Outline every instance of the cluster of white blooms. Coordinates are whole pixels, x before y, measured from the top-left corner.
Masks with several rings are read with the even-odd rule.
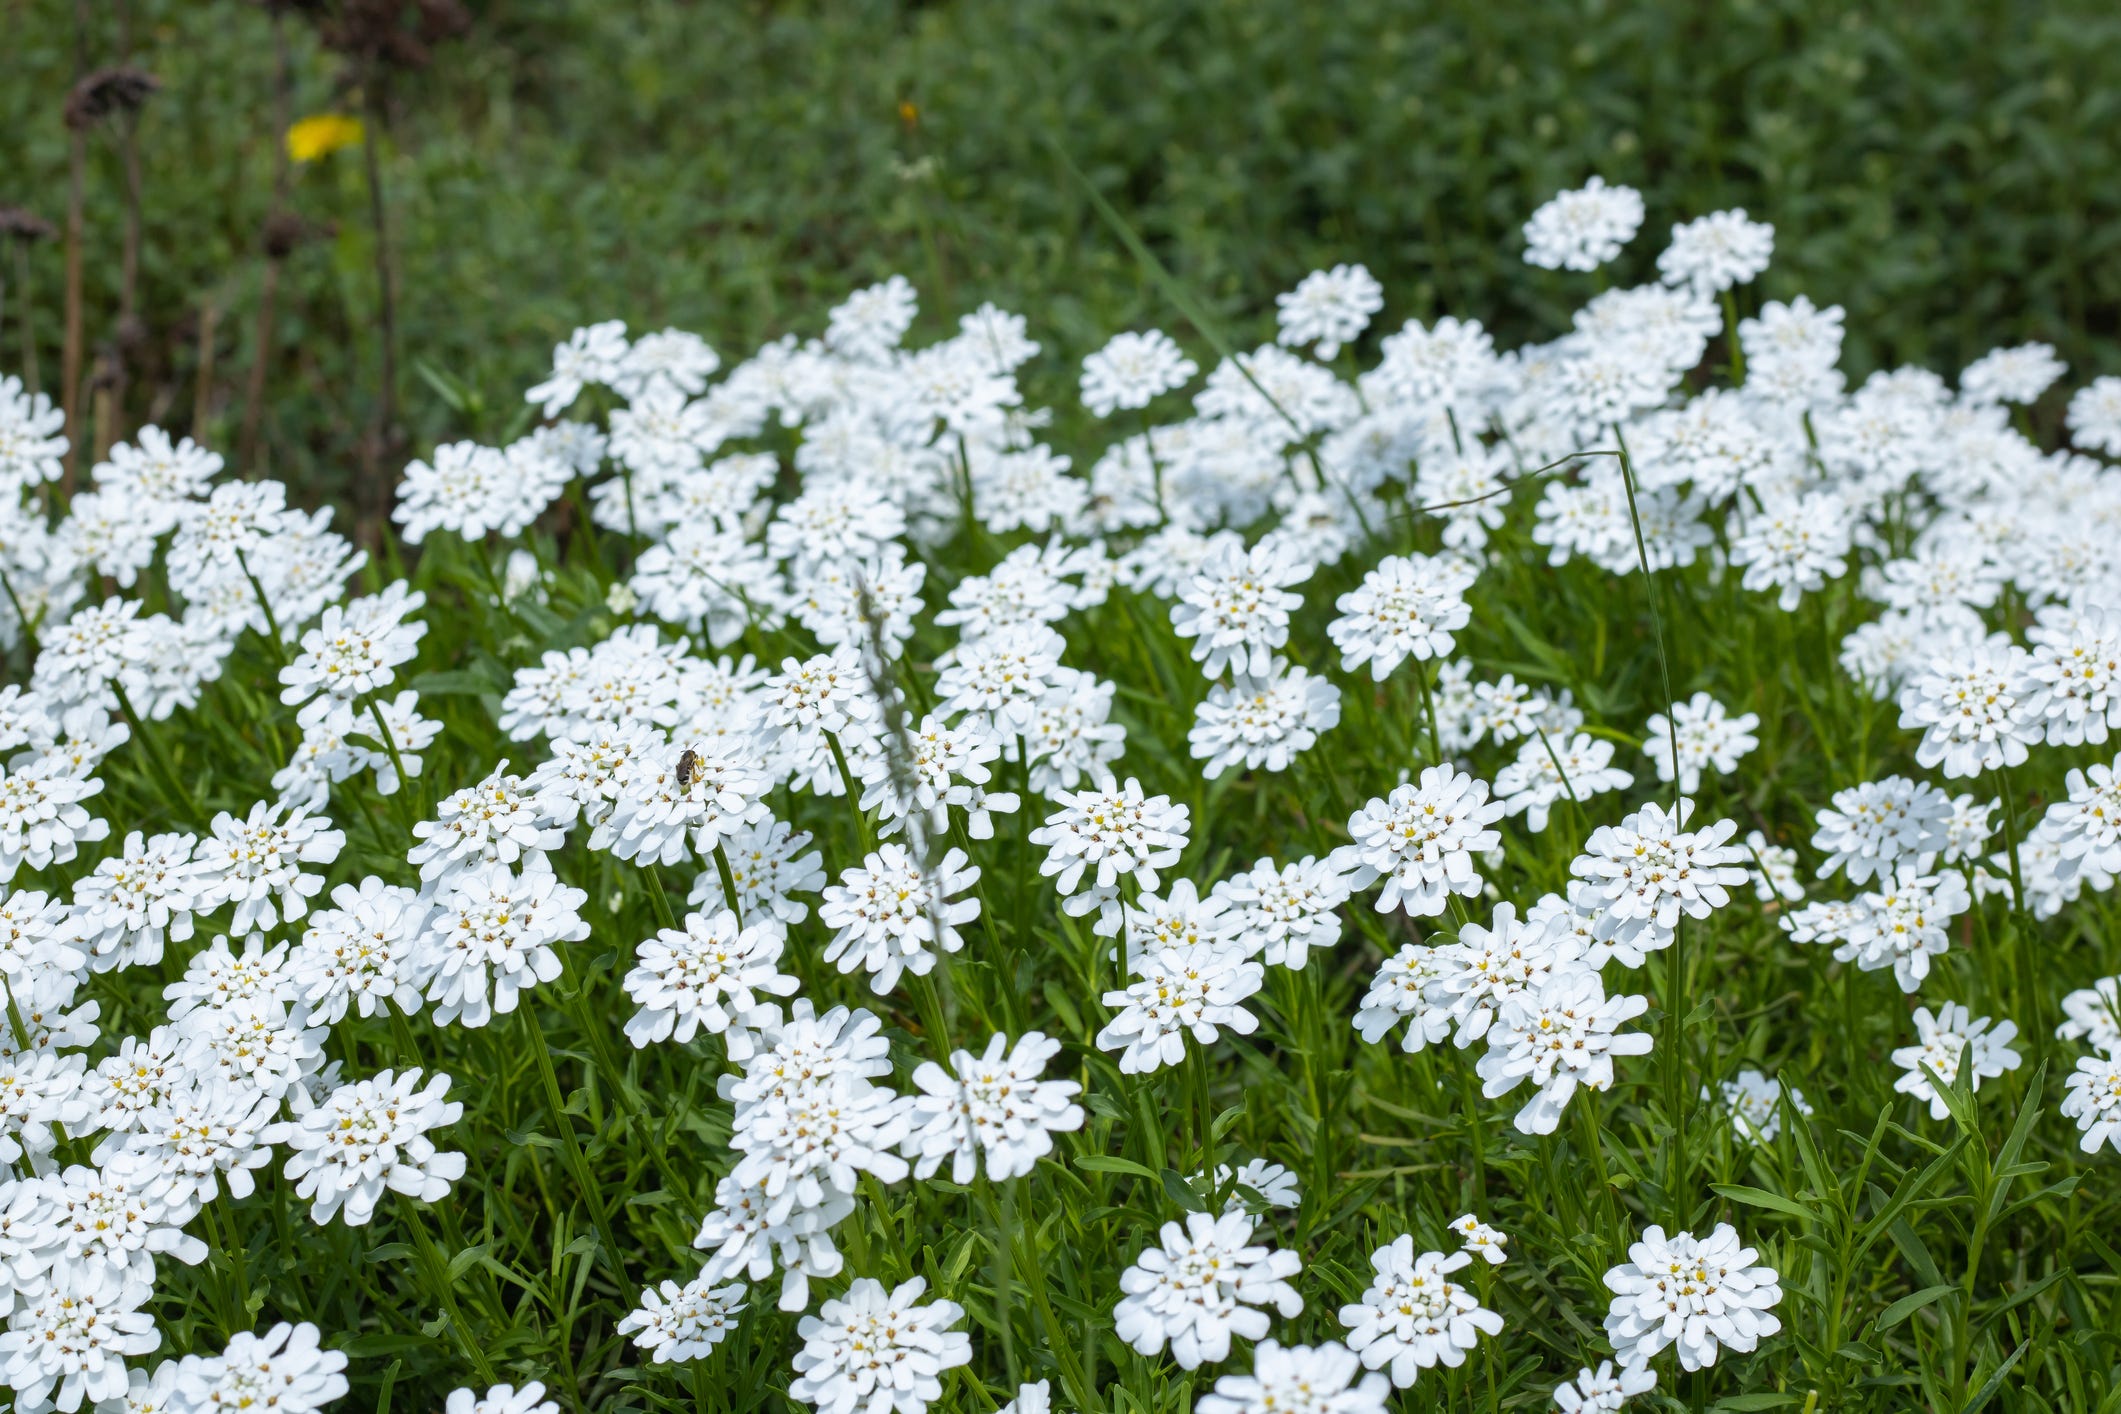
[[[1781,1131],[1782,1118],[1781,1105],[1785,1099],[1799,1116],[1810,1116],[1813,1112],[1800,1090],[1768,1076],[1758,1068],[1742,1068],[1733,1078],[1719,1083],[1718,1094],[1729,1112],[1733,1130],[1739,1138],[1758,1144],[1773,1143]]]
[[[1184,1223],[1166,1222],[1160,1232],[1160,1245],[1146,1249],[1120,1277],[1122,1298],[1114,1309],[1115,1329],[1120,1337],[1145,1356],[1165,1351],[1184,1369],[1227,1359],[1233,1335],[1259,1342],[1271,1327],[1267,1307],[1287,1319],[1302,1313],[1304,1302],[1289,1281],[1303,1265],[1297,1254],[1254,1243],[1254,1220],[1240,1209],[1215,1216],[1193,1212]]]
[[[1646,996],[1607,995],[1595,962],[1586,919],[1561,898],[1549,894],[1521,921],[1511,903],[1498,904],[1490,927],[1462,924],[1455,942],[1439,946],[1409,943],[1381,967],[1353,1022],[1364,1039],[1374,1043],[1404,1024],[1403,1049],[1416,1052],[1451,1035],[1461,1048],[1484,1038],[1488,1047],[1476,1068],[1489,1099],[1507,1094],[1529,1079],[1535,1092],[1515,1117],[1516,1126],[1525,1133],[1553,1133],[1567,1104],[1579,1087],[1608,1090],[1615,1081],[1614,1057],[1649,1053],[1651,1037],[1619,1029],[1649,1008]]]
[[[1368,1370],[1387,1370],[1393,1387],[1411,1388],[1424,1368],[1461,1365],[1482,1334],[1499,1335],[1504,1325],[1501,1317],[1483,1307],[1474,1294],[1450,1276],[1473,1261],[1469,1250],[1449,1255],[1434,1251],[1416,1253],[1411,1235],[1403,1234],[1372,1254],[1373,1280],[1359,1301],[1342,1307],[1337,1318],[1349,1331],[1348,1344]]]
[[[1714,1364],[1723,1348],[1743,1353],[1756,1349],[1760,1340],[1778,1333],[1782,1323],[1771,1311],[1783,1295],[1775,1270],[1759,1265],[1757,1250],[1743,1246],[1734,1227],[1720,1223],[1705,1240],[1685,1231],[1668,1236],[1661,1226],[1651,1225],[1629,1249],[1629,1261],[1609,1269],[1603,1280],[1613,1295],[1604,1330],[1624,1366],[1642,1366],[1668,1347],[1676,1347],[1682,1368],[1691,1372]]]
[[[2022,1057],[2008,1045],[2017,1035],[2016,1023],[2006,1020],[1992,1026],[1990,1017],[1972,1018],[1963,1004],[1945,1003],[1934,1016],[1927,1007],[1918,1007],[1912,1016],[1917,1044],[1893,1050],[1891,1060],[1905,1071],[1893,1088],[1928,1104],[1933,1119],[1944,1120],[1950,1107],[1937,1085],[1952,1086],[1964,1079],[1971,1090],[1978,1090],[1983,1079],[1993,1079],[2019,1067]]]
[[[832,1233],[878,1184],[1022,1180],[1087,1123],[1085,1079],[1050,1079],[1063,1044],[1013,1023],[976,1052],[949,1047],[948,969],[1015,966],[976,846],[1017,828],[1094,983],[1118,967],[1086,1065],[1141,1077],[1255,1029],[1267,972],[1337,946],[1353,895],[1374,889],[1383,962],[1354,1020],[1365,1040],[1471,1047],[1485,1098],[1525,1092],[1516,1127],[1553,1134],[1577,1089],[1610,1089],[1649,998],[1605,986],[1604,967],[1639,968],[1748,885],[1792,937],[1914,994],[1945,968],[1956,921],[1996,893],[2037,920],[2121,879],[2121,759],[2074,768],[2025,838],[1990,852],[2036,750],[2099,747],[2121,726],[2121,485],[2121,380],[2101,378],[2069,399],[2070,448],[2043,451],[2012,420],[2065,372],[2044,344],[1998,350],[1946,380],[1901,368],[1847,386],[1840,308],[1730,297],[1768,266],[1774,229],[1734,209],[1675,224],[1649,285],[1601,289],[1550,342],[1504,351],[1477,322],[1446,316],[1378,331],[1371,366],[1342,372],[1386,299],[1361,265],[1316,271],[1279,299],[1276,340],[1201,367],[1163,331],[1123,333],[1081,363],[1080,401],[1113,435],[1084,465],[1044,442],[1053,410],[1028,405],[1017,374],[1039,351],[1021,317],[985,305],[928,346],[908,347],[918,297],[900,276],[851,294],[814,339],[782,338],[735,365],[683,330],[576,329],[528,398],[545,422],[505,446],[445,442],[406,467],[392,515],[407,544],[453,536],[494,614],[556,625],[566,576],[507,546],[564,496],[636,548],[622,577],[490,688],[520,773],[490,752],[459,782],[423,781],[444,726],[421,711],[425,594],[402,580],[349,592],[367,557],[272,481],[225,478],[219,456],[148,426],[94,466],[54,520],[40,492],[63,476],[65,414],[0,378],[0,642],[28,671],[0,691],[0,969],[11,1013],[0,1046],[0,1371],[18,1405],[313,1409],[346,1393],[345,1359],[289,1325],[147,1371],[157,1258],[198,1263],[201,1206],[250,1194],[275,1162],[316,1223],[368,1224],[386,1200],[442,1201],[467,1168],[434,1134],[462,1121],[464,1085],[400,1064],[356,1078],[326,1048],[350,1017],[478,1028],[552,998],[614,877],[646,876],[662,923],[623,975],[632,1045],[687,1047],[716,1064],[731,1137],[689,1279],[651,1285],[619,1328],[658,1363],[706,1357],[776,1271],[784,1310],[808,1311],[812,1279],[852,1283],[803,1322],[790,1396],[836,1414],[921,1414],[971,1352],[956,1304],[850,1272]],[[1925,774],[1996,781],[1997,800],[1895,775],[1838,791],[1808,843],[1855,897],[1806,902],[1798,850],[1693,809],[1759,747],[1772,694],[1671,700],[1641,728],[1640,756],[1676,796],[1623,813],[1600,798],[1633,788],[1604,688],[1512,623],[1527,652],[1489,681],[1460,653],[1512,514],[1549,563],[1623,576],[1701,565],[1733,603],[1764,595],[1872,698]],[[1253,1367],[1200,1398],[1206,1414],[1316,1406],[1361,1414],[1435,1364],[1456,1365],[1502,1322],[1450,1274],[1506,1258],[1507,1238],[1468,1212],[1452,1256],[1390,1243],[1340,1345],[1278,1346],[1266,1312],[1298,1313],[1298,1255],[1257,1242],[1256,1220],[1299,1201],[1287,1168],[1206,1161],[1196,1183],[1227,1201],[1170,1225],[1121,1280],[1120,1337],[1191,1369],[1253,1339]],[[1775,1333],[1776,1277],[1723,1226],[1705,1240],[1652,1228],[1607,1279],[1618,1360],[1555,1392],[1563,1410],[1618,1408],[1667,1344],[1691,1370]],[[276,739],[270,798],[197,820],[149,734],[199,703],[246,634],[264,651],[294,734]],[[1316,853],[1210,879],[1205,817],[1273,772],[1312,782],[1345,712],[1427,746],[1403,774],[1315,792]],[[1950,1003],[1916,1009],[1898,1088],[1944,1118],[1952,1091],[2017,1068],[2016,1027]],[[2121,1008],[2112,977],[2068,995],[2058,1038],[2089,1043],[2062,1102],[2087,1151],[2121,1145]],[[1524,258],[1544,271],[1597,271],[1641,231],[1642,196],[1594,178],[1532,213]],[[1703,1091],[1755,1145],[1811,1110],[1796,1087],[1749,1068]],[[138,752],[176,825],[114,836],[100,770],[121,747]],[[1503,867],[1557,821],[1587,837],[1560,892],[1519,911]],[[141,966],[173,978],[138,1035],[105,1037],[92,980]],[[1128,688],[1064,661],[1108,619],[1134,615],[1148,679]],[[370,794],[421,818],[384,874],[355,868],[342,822],[381,836]],[[919,1030],[799,994],[819,964],[859,974]],[[1189,709],[1191,766],[1165,741],[1127,765],[1128,727]],[[819,802],[855,823],[859,850],[831,860],[794,821]],[[544,1409],[535,1383],[452,1394],[452,1414]],[[1692,391],[1719,335],[1737,386]],[[695,882],[680,915],[656,872],[680,865]]]

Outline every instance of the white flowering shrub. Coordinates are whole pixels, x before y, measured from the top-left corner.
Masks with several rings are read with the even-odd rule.
[[[1505,351],[1463,316],[1372,331],[1391,296],[1358,265],[1317,272],[1279,300],[1276,339],[1232,354],[1123,331],[1046,407],[1018,373],[1050,334],[989,305],[921,343],[915,289],[895,277],[740,361],[681,331],[592,324],[561,345],[507,437],[476,424],[406,468],[383,543],[359,549],[275,482],[231,478],[214,452],[147,427],[68,483],[63,419],[15,378],[0,382],[0,923],[0,1378],[18,1411],[252,1409],[1042,1411],[1725,1408],[1830,1410],[2110,1408],[2121,1076],[2121,381],[2090,382],[2046,442],[2026,414],[2065,372],[2042,345],[2000,350],[1960,373],[1843,374],[1839,308],[1753,298],[1773,229],[1733,210],[1675,227],[1654,285],[1595,293],[1551,343]],[[1525,258],[1565,282],[1638,236],[1640,197],[1595,181],[1531,215]]]

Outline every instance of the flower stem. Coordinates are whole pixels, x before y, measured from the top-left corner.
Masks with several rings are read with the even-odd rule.
[[[563,1152],[573,1177],[588,1205],[609,1265],[623,1288],[630,1288],[631,1283],[605,1205],[603,1193],[590,1175],[585,1157],[566,1111],[551,1056],[551,1050],[533,1006],[527,999],[520,1009],[528,1035],[527,1039],[543,1083],[551,1116],[558,1130]]]

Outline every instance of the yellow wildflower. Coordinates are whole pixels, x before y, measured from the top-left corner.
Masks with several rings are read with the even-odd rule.
[[[364,138],[364,127],[361,119],[341,114],[327,113],[304,117],[290,126],[284,138],[289,158],[296,163],[307,163],[319,160],[338,150],[360,144]]]

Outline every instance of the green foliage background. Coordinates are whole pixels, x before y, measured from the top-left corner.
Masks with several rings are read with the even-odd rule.
[[[1122,324],[1155,321],[1187,333],[1065,178],[1045,142],[1061,141],[1184,279],[1240,330],[1267,331],[1274,294],[1320,263],[1361,259],[1387,283],[1389,319],[1447,311],[1482,318],[1508,341],[1552,332],[1586,285],[1524,267],[1518,225],[1536,202],[1595,171],[1645,190],[1650,220],[1614,278],[1645,274],[1671,221],[1732,204],[1776,224],[1779,250],[1762,297],[1803,292],[1848,307],[1852,368],[1915,360],[1950,369],[2001,341],[2052,340],[2081,377],[2121,366],[2121,11],[2098,0],[1869,6],[1806,0],[1626,3],[1357,0],[960,0],[942,4],[472,0],[473,28],[391,89],[385,170],[400,245],[405,398],[416,447],[464,429],[411,365],[421,359],[509,406],[568,327],[600,317],[697,329],[731,354],[787,329],[815,330],[826,304],[863,281],[901,270],[923,288],[926,320],[939,324],[988,297],[1029,314],[1048,351],[1030,389],[1058,399],[1076,358]],[[144,117],[146,378],[127,414],[180,427],[191,419],[200,303],[221,308],[210,438],[232,442],[251,347],[275,144],[272,26],[261,9],[235,0],[130,0],[136,60],[166,84]],[[337,231],[291,259],[271,357],[268,428],[278,474],[342,491],[375,384],[372,265],[358,153],[343,153],[296,173],[293,205]],[[0,86],[0,199],[62,217],[67,149],[59,111],[76,64],[75,7],[64,0],[0,0],[9,82]],[[115,310],[120,172],[111,142],[91,142],[88,338],[108,338]],[[297,114],[359,107],[302,21],[290,21]],[[37,248],[34,299],[48,385],[57,362],[61,261],[53,242]],[[116,61],[116,4],[88,5],[90,65]]]

